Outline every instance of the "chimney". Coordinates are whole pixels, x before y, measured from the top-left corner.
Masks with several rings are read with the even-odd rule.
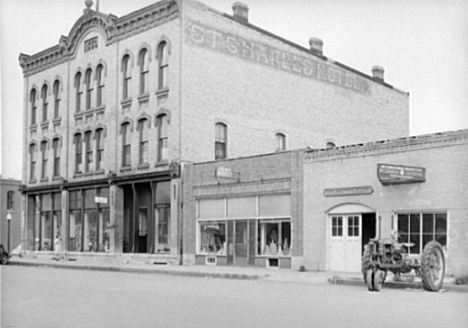
[[[318,55],[323,56],[323,42],[321,39],[313,37],[309,39],[310,50],[313,54],[317,54]]]
[[[373,79],[380,82],[384,82],[384,68],[379,66],[373,66],[372,69]]]
[[[232,7],[233,11],[233,17],[242,22],[248,23],[248,15],[249,9],[248,5],[244,4],[240,2],[235,2]]]

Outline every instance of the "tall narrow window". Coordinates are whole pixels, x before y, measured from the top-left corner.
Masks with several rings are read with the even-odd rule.
[[[103,97],[104,86],[103,69],[103,65],[98,65],[97,69],[96,70],[97,92],[96,103],[97,107],[98,107],[102,106],[103,102],[102,103]]]
[[[167,115],[161,115],[157,117],[158,135],[158,162],[163,160],[167,160],[168,158],[168,128]]]
[[[168,86],[168,52],[168,48],[166,42],[161,42],[158,47],[159,71],[158,69],[158,88],[160,89],[164,88]]]
[[[30,94],[31,112],[31,125],[35,125],[36,123],[37,108],[36,101],[36,89],[32,89]]]
[[[86,72],[85,76],[86,94],[86,110],[92,109],[91,108],[92,98],[92,80],[91,82],[92,70],[90,69],[89,68]]]
[[[76,133],[74,143],[75,141],[75,173],[82,173],[82,138],[81,134],[77,134]]]
[[[42,121],[45,122],[47,121],[48,102],[47,95],[48,89],[47,85],[43,85],[41,94],[43,105],[43,110]]]
[[[103,167],[104,155],[104,140],[103,129],[99,129],[95,131],[96,147],[96,171],[100,171]]]
[[[79,72],[78,72],[75,77],[75,81],[76,97],[76,105],[75,112],[80,112],[81,110],[81,97],[82,93],[81,84],[81,80],[82,74]]]
[[[148,57],[148,52],[146,48],[142,49],[139,55],[140,71],[140,95],[141,95],[147,92],[148,84],[149,68]]]
[[[41,144],[42,162],[42,167],[41,178],[43,179],[47,177],[47,171],[48,155],[47,146],[48,146],[46,141],[43,141]]]
[[[30,180],[35,180],[36,178],[35,171],[36,173],[36,144],[32,144],[29,146],[30,160]]]
[[[147,127],[148,122],[147,119],[143,119],[138,122],[139,134],[140,143],[139,152],[139,164],[143,164],[148,163],[148,125]]]
[[[284,134],[278,133],[276,135],[277,147],[276,151],[281,151],[286,150],[286,136]]]
[[[54,83],[53,87],[54,101],[54,118],[58,118],[59,116],[60,95],[60,84],[59,80],[56,80]]]
[[[227,158],[227,127],[226,125],[221,123],[217,123],[216,125],[215,146],[215,158],[216,160],[220,159],[224,159]]]
[[[84,134],[85,139],[85,147],[86,155],[85,168],[85,172],[89,172],[92,166],[93,160],[93,155],[92,140],[92,135],[91,131],[89,131]]]
[[[13,211],[14,209],[14,191],[11,191],[11,190],[7,192],[7,200],[6,209],[9,211]]]
[[[57,138],[53,140],[53,152],[54,156],[53,171],[53,176],[56,177],[60,176],[60,140],[61,139]]]
[[[123,150],[122,165],[123,167],[130,166],[131,164],[131,146],[129,130],[130,130],[130,124],[125,122],[122,126],[122,132]]]
[[[129,97],[131,96],[130,92],[131,72],[130,57],[129,55],[125,55],[123,59],[122,66],[123,64],[123,99],[131,98]]]

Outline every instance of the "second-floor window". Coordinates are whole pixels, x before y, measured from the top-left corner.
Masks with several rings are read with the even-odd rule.
[[[130,90],[131,86],[131,68],[130,57],[129,55],[125,55],[122,62],[123,68],[122,67],[123,73],[123,98],[124,100],[130,98],[131,96]]]
[[[93,92],[92,83],[92,70],[90,69],[89,68],[86,72],[85,76],[86,94],[86,110],[87,110],[91,109],[92,97],[92,90]]]
[[[103,98],[104,86],[103,69],[103,65],[98,65],[97,69],[96,70],[97,93],[96,98],[96,103],[97,107],[99,107],[103,105]]]
[[[168,128],[167,115],[159,115],[157,119],[158,135],[158,161],[167,160],[168,158]]]
[[[96,171],[100,171],[103,167],[104,155],[104,136],[103,129],[99,129],[95,131],[96,147]]]
[[[147,49],[145,48],[140,51],[139,57],[140,69],[140,95],[141,95],[147,92],[148,84],[149,71],[149,67],[148,58],[149,58]]]
[[[91,131],[87,131],[84,136],[85,140],[85,148],[86,154],[85,159],[86,157],[85,166],[85,172],[89,172],[91,170],[93,161],[93,156],[92,139],[92,135]]]
[[[60,84],[59,80],[56,80],[54,83],[53,87],[54,101],[54,118],[58,118],[59,116],[60,95]]]
[[[168,86],[168,71],[169,67],[168,58],[168,50],[167,43],[163,41],[159,44],[158,49],[158,58],[159,62],[158,67],[158,89],[160,89],[164,88]]]
[[[31,112],[31,125],[35,125],[36,123],[37,108],[36,101],[36,97],[37,97],[36,93],[36,89],[32,89],[30,94]]]
[[[138,122],[139,133],[140,145],[139,150],[140,154],[139,159],[139,164],[143,164],[148,163],[148,132],[147,119],[143,119]]]
[[[215,140],[215,158],[216,160],[223,159],[227,158],[227,127],[225,124],[221,123],[217,123],[216,125]]]
[[[82,156],[83,158],[82,149],[82,135],[80,134],[76,134],[74,138],[75,148],[75,173],[82,173]]]
[[[81,98],[82,92],[81,79],[82,75],[81,72],[78,72],[75,77],[75,81],[76,97],[76,102],[75,106],[76,106],[75,110],[76,112],[80,112],[81,110]]]
[[[56,177],[60,176],[60,140],[61,139],[57,138],[55,139],[54,139],[52,144],[53,146],[54,161],[53,166],[53,176]]]
[[[46,141],[43,141],[41,144],[42,162],[42,171],[41,178],[46,178],[47,176],[47,172],[48,154],[48,145]]]
[[[276,151],[281,151],[286,150],[286,137],[285,135],[281,133],[277,133],[276,135],[277,147]]]
[[[131,164],[131,147],[130,128],[130,124],[125,122],[122,126],[122,140],[123,144],[122,161],[122,165],[123,167],[130,166]]]
[[[11,191],[11,190],[7,192],[7,202],[6,207],[7,211],[13,211],[14,209],[14,191]]]
[[[42,121],[45,122],[47,121],[48,103],[47,95],[48,89],[47,85],[44,85],[42,88],[41,96],[43,104],[43,110]]]
[[[32,144],[29,146],[30,160],[30,180],[35,180],[36,178],[35,171],[36,173],[36,144]]]

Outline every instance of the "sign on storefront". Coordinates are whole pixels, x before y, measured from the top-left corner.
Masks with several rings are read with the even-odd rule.
[[[215,172],[215,176],[216,180],[220,183],[231,183],[239,180],[239,173],[237,173],[233,172],[231,168],[227,167],[220,166],[216,168]]]
[[[324,189],[324,195],[327,197],[341,196],[358,195],[372,194],[374,189],[370,186],[358,186],[360,187],[356,187],[338,188]]]
[[[397,184],[411,183],[424,182],[426,181],[426,169],[422,167],[414,167],[399,165],[382,164],[378,164],[378,177],[382,184],[386,185]]]
[[[108,202],[108,198],[106,197],[95,196],[95,203],[107,204]]]

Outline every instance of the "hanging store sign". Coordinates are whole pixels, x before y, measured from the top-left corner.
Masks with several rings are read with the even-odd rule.
[[[95,196],[95,203],[107,204],[108,202],[108,198],[106,197]]]
[[[324,195],[327,197],[345,196],[354,195],[361,195],[372,194],[374,189],[370,186],[360,186],[358,187],[336,188],[328,189],[324,189]]]
[[[383,185],[400,184],[409,183],[426,182],[426,169],[422,167],[414,167],[398,165],[378,164],[378,177]]]

